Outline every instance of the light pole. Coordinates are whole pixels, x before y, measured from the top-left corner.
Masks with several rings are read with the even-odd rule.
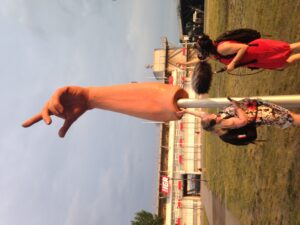
[[[182,98],[177,101],[177,103],[178,107],[183,108],[214,108],[223,107],[227,106],[230,102],[227,98],[217,98],[195,99],[186,99]],[[257,96],[249,97],[247,98],[255,99],[259,99],[283,106],[283,107],[292,108],[300,108],[300,95],[279,95],[277,96]],[[246,98],[244,97],[231,97],[235,100],[240,100]]]

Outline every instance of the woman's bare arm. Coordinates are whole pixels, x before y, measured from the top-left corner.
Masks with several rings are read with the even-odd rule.
[[[246,52],[249,46],[245,44],[235,43],[226,42],[217,47],[219,48],[216,50],[222,55],[229,55],[237,53],[236,54],[236,55],[232,60],[227,66],[227,70],[230,71],[234,69],[237,64],[242,58]]]
[[[237,117],[234,117],[224,120],[221,121],[221,125],[223,128],[232,129],[239,128],[244,126],[247,125],[248,121],[248,118],[246,114],[243,109],[239,108],[235,102],[231,104],[234,104],[236,108]]]

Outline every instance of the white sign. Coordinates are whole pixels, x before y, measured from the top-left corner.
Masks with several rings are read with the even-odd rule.
[[[166,176],[162,176],[162,186],[161,190],[163,193],[167,193],[168,195],[169,189],[169,178]]]

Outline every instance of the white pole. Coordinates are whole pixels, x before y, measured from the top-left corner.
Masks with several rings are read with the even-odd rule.
[[[227,106],[229,104],[229,100],[226,98],[208,98],[204,99],[179,99],[177,102],[178,107],[183,108],[215,108]],[[277,96],[255,96],[249,97],[247,98],[255,99],[259,99],[283,106],[283,107],[292,108],[300,108],[300,95],[279,95]],[[235,100],[240,100],[246,97],[230,97]]]

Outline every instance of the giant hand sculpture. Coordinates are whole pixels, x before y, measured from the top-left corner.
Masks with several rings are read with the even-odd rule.
[[[121,113],[145,119],[157,121],[165,121],[178,120],[181,116],[177,104],[177,100],[181,98],[188,98],[188,93],[178,87],[159,83],[132,83],[130,84],[120,85],[105,87],[86,87],[68,86],[60,88],[55,92],[39,113],[23,123],[23,127],[28,127],[43,119],[46,124],[51,124],[51,115],[54,115],[65,120],[63,125],[59,131],[59,136],[63,138],[71,125],[86,111],[97,108]]]

